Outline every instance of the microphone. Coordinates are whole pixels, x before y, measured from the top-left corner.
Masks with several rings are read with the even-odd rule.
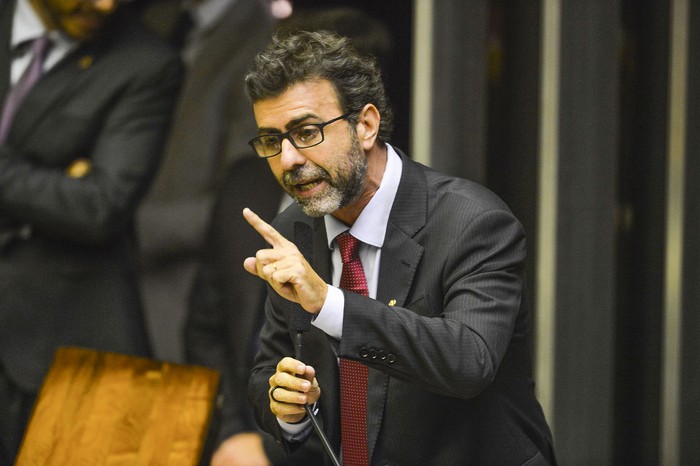
[[[295,222],[294,227],[294,240],[299,250],[308,262],[312,263],[313,247],[313,231],[311,226],[302,222]],[[291,321],[292,327],[297,333],[299,339],[301,334],[311,329],[312,314],[307,313],[299,304],[294,303],[294,308],[291,314]]]
[[[292,328],[296,331],[295,350],[295,359],[302,361],[303,333],[311,329],[311,324],[312,314],[305,311],[300,305],[295,303],[292,311],[291,320]],[[313,230],[311,226],[302,222],[295,222],[294,227],[294,240],[299,250],[308,262],[312,263],[313,247]],[[326,452],[335,466],[341,466],[339,461],[312,411],[311,406],[306,403],[305,408],[306,412]]]

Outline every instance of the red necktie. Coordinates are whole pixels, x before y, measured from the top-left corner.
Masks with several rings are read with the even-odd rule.
[[[366,410],[368,370],[367,366],[352,360],[340,358],[340,392],[342,457],[344,466],[360,466],[369,464],[367,443]],[[339,247],[343,265],[340,282],[340,288],[368,296],[368,286],[362,265],[358,253],[360,241],[345,231],[336,238]]]
[[[18,81],[7,94],[3,107],[0,122],[0,144],[6,140],[14,116],[22,101],[32,87],[43,73],[43,66],[46,56],[51,45],[51,41],[45,35],[33,40],[31,50],[32,58],[27,68]]]

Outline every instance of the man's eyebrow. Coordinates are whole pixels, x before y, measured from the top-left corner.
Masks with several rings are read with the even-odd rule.
[[[315,114],[312,113],[308,113],[289,121],[285,126],[287,130],[291,129],[305,122],[306,120],[311,119],[319,119],[319,116]]]
[[[287,130],[294,128],[302,124],[307,120],[312,119],[320,119],[320,117],[313,113],[308,113],[293,119],[286,123],[285,128]],[[266,127],[258,128],[258,134],[279,134],[284,132],[277,128]]]

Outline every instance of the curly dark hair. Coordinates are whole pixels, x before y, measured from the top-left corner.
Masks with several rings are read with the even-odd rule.
[[[381,116],[378,139],[381,143],[389,142],[393,124],[393,117],[376,59],[372,56],[359,54],[347,38],[325,31],[299,31],[283,37],[274,36],[269,46],[256,57],[252,68],[245,78],[246,91],[252,102],[277,97],[294,84],[315,79],[323,79],[330,82],[338,97],[343,112],[359,112],[368,102],[376,106]],[[355,114],[347,119],[355,123]]]

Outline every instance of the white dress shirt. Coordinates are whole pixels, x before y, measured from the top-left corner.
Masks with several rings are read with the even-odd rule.
[[[350,234],[361,241],[359,253],[368,286],[369,296],[375,299],[378,285],[378,276],[382,248],[385,237],[389,216],[398,188],[402,172],[402,166],[400,158],[393,148],[387,144],[387,162],[384,174],[379,188],[349,230]],[[326,215],[324,219],[326,227],[328,246],[332,251],[332,284],[329,288],[327,297],[323,307],[312,323],[331,337],[340,340],[342,336],[342,325],[344,314],[344,295],[338,287],[342,270],[342,263],[339,249],[335,240],[338,235],[348,230],[348,226],[344,224],[331,215]]]
[[[44,71],[50,69],[78,45],[78,42],[70,38],[58,30],[47,31],[46,27],[28,0],[18,0],[14,14],[10,50],[16,50],[19,45],[47,34],[53,43],[44,62]],[[21,53],[13,54],[10,80],[12,85],[16,84],[31,61],[30,47],[20,48]]]

